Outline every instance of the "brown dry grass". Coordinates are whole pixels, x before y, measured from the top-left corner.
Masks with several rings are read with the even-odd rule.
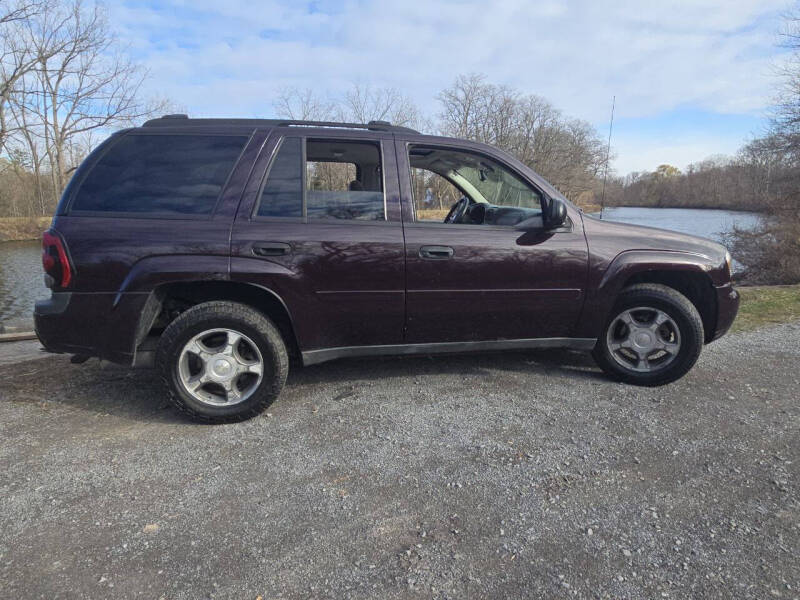
[[[418,220],[423,221],[437,221],[442,222],[447,215],[450,209],[417,209],[416,214]]]
[[[51,217],[23,217],[19,218],[11,217],[0,218],[0,242],[11,241],[31,240],[40,239],[42,234],[49,226],[51,221]]]

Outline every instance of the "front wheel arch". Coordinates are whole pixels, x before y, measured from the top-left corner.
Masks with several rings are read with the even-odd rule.
[[[717,321],[718,310],[717,299],[711,278],[704,272],[668,271],[651,270],[637,273],[628,278],[623,285],[622,291],[638,284],[652,284],[663,285],[676,291],[687,298],[694,306],[702,320],[704,332],[704,344],[712,341]]]

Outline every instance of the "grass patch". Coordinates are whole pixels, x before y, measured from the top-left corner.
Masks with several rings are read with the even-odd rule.
[[[35,240],[41,238],[42,234],[50,225],[51,217],[26,217],[22,218],[6,217],[0,219],[0,242],[9,241]]]
[[[800,320],[800,284],[797,285],[738,287],[741,297],[740,311],[730,331],[747,331],[766,325]]]

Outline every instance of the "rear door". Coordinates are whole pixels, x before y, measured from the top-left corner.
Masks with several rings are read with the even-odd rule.
[[[279,128],[270,135],[260,158],[256,163],[234,223],[231,242],[231,279],[261,286],[275,293],[288,308],[301,350],[402,343],[404,314],[404,246],[395,158],[392,135],[307,128]]]
[[[546,196],[517,169],[504,162],[501,154],[488,154],[467,145],[431,144],[424,138],[408,138],[396,141],[405,223],[407,274],[407,320],[406,342],[411,343],[461,342],[563,337],[571,336],[583,303],[588,254],[579,214],[571,209],[569,226],[557,231],[520,231],[514,228],[516,210],[519,214],[534,214]],[[475,219],[495,222],[460,224],[442,223],[451,205],[464,196],[481,196],[476,189],[481,187],[492,202],[485,206],[504,206],[505,210],[478,208]],[[435,172],[450,172],[459,187]],[[487,186],[493,177],[498,185]],[[470,183],[469,168],[474,175]]]

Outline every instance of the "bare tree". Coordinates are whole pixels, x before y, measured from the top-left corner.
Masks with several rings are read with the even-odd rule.
[[[567,119],[545,99],[534,95],[524,96],[512,88],[488,83],[483,75],[472,74],[458,76],[454,83],[439,94],[441,130],[445,133],[498,146],[508,151],[548,179],[566,195],[576,201],[592,200],[598,173],[605,160],[604,146],[593,127],[586,122],[574,119]]]
[[[335,102],[321,96],[312,89],[308,88],[302,90],[294,87],[280,89],[273,104],[273,108],[279,117],[295,120],[309,120],[324,121],[333,119],[336,111]]]
[[[122,53],[116,39],[110,31],[105,13],[99,5],[86,6],[82,0],[74,0],[66,5],[47,5],[36,15],[24,21],[25,42],[30,46],[36,57],[35,67],[22,78],[23,92],[14,100],[16,113],[25,126],[25,138],[34,153],[36,144],[40,144],[47,157],[54,189],[60,191],[66,185],[71,147],[79,143],[80,138],[96,130],[133,122],[152,113],[153,108],[141,99],[140,88],[147,73]]]
[[[415,127],[419,120],[418,110],[410,99],[394,88],[376,88],[357,84],[345,93],[343,100],[340,104],[338,114],[342,120],[364,123],[374,120],[388,121],[395,125]]]
[[[14,200],[7,205],[12,214],[50,214],[74,167],[81,161],[100,137],[105,137],[109,129],[132,124],[163,109],[168,102],[144,100],[140,89],[147,72],[131,61],[110,30],[104,9],[97,3],[81,0],[17,0],[12,4],[2,4],[0,14],[0,169],[6,168],[29,194],[24,200],[15,193]]]
[[[291,87],[280,90],[273,104],[274,110],[279,117],[300,120],[336,120],[340,121],[366,123],[372,120],[385,120],[397,125],[415,126],[421,121],[419,112],[411,100],[395,89],[366,86],[355,84],[339,98],[323,95],[310,88],[302,89]]]
[[[772,133],[785,150],[792,153],[800,162],[800,13],[787,15],[785,27],[782,33],[785,47],[789,48],[791,52],[784,66],[780,71],[781,83],[773,116],[773,129]]]
[[[0,152],[4,151],[6,141],[11,131],[11,127],[7,118],[7,108],[13,94],[21,79],[35,67],[37,60],[37,56],[23,35],[25,21],[40,12],[44,7],[44,0],[20,0],[3,6],[0,10]]]

